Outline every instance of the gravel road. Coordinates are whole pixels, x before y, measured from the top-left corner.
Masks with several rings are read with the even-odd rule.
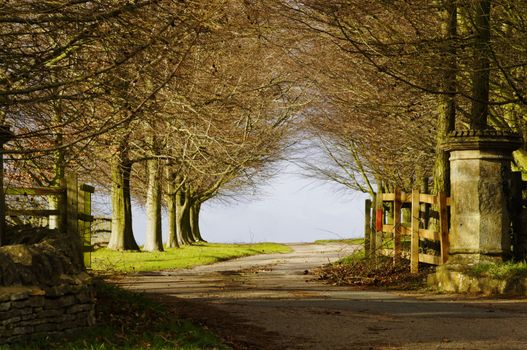
[[[138,274],[114,281],[124,287],[142,292],[176,310],[177,315],[206,325],[235,349],[419,349],[501,349],[506,350],[527,349],[527,299],[494,299],[453,295],[391,292],[332,286],[315,280],[311,273],[314,268],[344,256],[354,250],[351,246],[339,244],[291,244],[292,253],[253,256],[186,270]]]

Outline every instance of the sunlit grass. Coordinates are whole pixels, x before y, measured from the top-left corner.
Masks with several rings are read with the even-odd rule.
[[[339,243],[354,245],[363,245],[364,243],[364,238],[352,238],[348,239],[332,239],[316,240],[315,243],[320,244]]]
[[[259,254],[286,253],[292,250],[284,244],[269,243],[245,244],[229,244],[204,243],[200,244],[167,249],[163,252],[144,252],[122,251],[114,251],[106,249],[100,249],[92,253],[92,270],[97,271],[110,272],[129,272],[152,271],[166,270],[188,268],[199,265],[203,265],[231,259],[239,257]]]
[[[356,251],[349,255],[337,261],[336,264],[341,264],[348,265],[357,263],[362,261],[366,259],[365,252],[365,251],[361,249]]]
[[[527,277],[527,262],[504,262],[502,263],[481,263],[468,267],[467,272],[470,274],[483,277],[488,277],[501,279],[523,278]]]

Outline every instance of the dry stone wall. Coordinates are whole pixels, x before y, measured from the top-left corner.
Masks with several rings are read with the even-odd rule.
[[[20,244],[0,247],[0,344],[17,342],[32,336],[54,333],[61,333],[91,326],[95,323],[95,292],[89,275],[85,272],[75,245],[63,238],[57,237],[49,237],[35,244],[25,245]]]
[[[94,291],[90,284],[76,286],[63,286],[46,291],[39,288],[17,287],[6,287],[0,288],[0,343],[10,343],[23,340],[30,336],[35,336],[52,333],[58,333],[88,327],[95,323]]]

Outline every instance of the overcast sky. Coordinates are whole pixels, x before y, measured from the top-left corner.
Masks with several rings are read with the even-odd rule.
[[[290,165],[287,170],[282,172],[262,187],[258,197],[244,199],[240,202],[223,203],[218,201],[210,201],[203,205],[200,221],[203,238],[210,242],[260,242],[264,241],[275,242],[309,242],[319,239],[336,239],[362,236],[364,223],[363,213],[365,194],[337,191],[334,187],[290,173],[294,170]],[[134,215],[134,233],[139,244],[143,244],[145,227],[144,209],[136,208]],[[166,224],[164,235],[166,240]]]

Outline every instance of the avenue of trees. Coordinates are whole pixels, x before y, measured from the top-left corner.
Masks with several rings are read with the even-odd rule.
[[[424,1],[348,1],[335,3],[314,1],[283,2],[280,7],[309,47],[306,51],[307,60],[314,73],[318,100],[309,124],[312,132],[320,141],[313,146],[326,155],[328,162],[322,166],[317,162],[305,165],[313,174],[373,194],[371,183],[382,183],[389,187],[398,186],[407,189],[418,184],[423,177],[434,177],[434,191],[448,191],[448,159],[441,146],[447,134],[456,128],[478,130],[490,128],[520,132],[525,136],[526,42],[527,4],[518,1],[450,0]],[[516,153],[517,166],[522,169],[525,149]]]
[[[36,0],[0,1],[0,118],[16,135],[6,148],[7,184],[57,185],[69,170],[107,190],[112,201],[112,231],[109,248],[119,250],[139,250],[132,228],[132,200],[145,205],[148,218],[144,250],[162,250],[161,217],[164,207],[168,217],[168,248],[203,240],[198,224],[202,203],[221,195],[236,195],[267,180],[274,164],[297,151],[308,174],[374,195],[376,184],[411,188],[427,177],[434,177],[434,191],[448,191],[448,160],[440,145],[454,128],[514,130],[527,137],[525,113],[527,98],[527,3],[510,0],[361,1],[211,0]],[[517,166],[523,170],[527,153],[525,148],[516,153]]]

